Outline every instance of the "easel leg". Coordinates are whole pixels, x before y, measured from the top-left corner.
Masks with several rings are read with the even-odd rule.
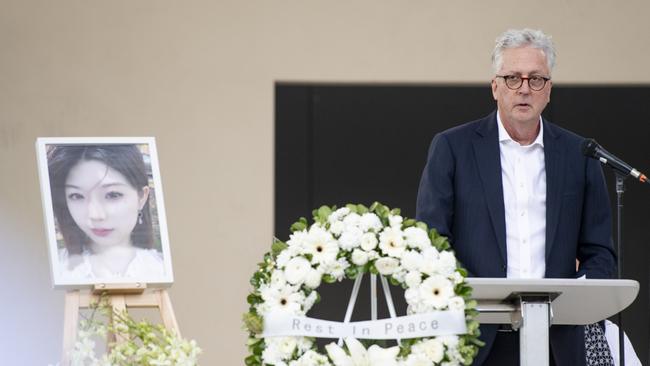
[[[124,314],[126,311],[126,300],[124,295],[111,295],[110,299],[111,303],[112,310],[111,317],[111,323],[114,327],[116,323],[115,320],[115,314]],[[109,336],[109,342],[121,343],[125,340],[123,337],[112,332]]]
[[[74,343],[77,338],[80,302],[80,293],[78,289],[73,291],[69,291],[65,294],[64,311],[64,324],[63,343],[62,364],[65,366],[69,365],[71,361],[70,356],[74,347]]]
[[[158,297],[159,295],[158,303],[163,323],[167,329],[175,331],[177,336],[181,336],[179,327],[176,319],[174,313],[171,301],[167,290],[158,290]]]

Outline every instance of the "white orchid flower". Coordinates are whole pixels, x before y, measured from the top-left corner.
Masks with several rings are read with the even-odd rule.
[[[349,355],[340,347],[333,342],[325,346],[328,354],[335,366],[397,366],[397,362],[396,358],[399,353],[399,347],[396,346],[385,349],[376,345],[372,345],[366,350],[364,346],[355,338],[346,338],[345,342],[349,351]]]

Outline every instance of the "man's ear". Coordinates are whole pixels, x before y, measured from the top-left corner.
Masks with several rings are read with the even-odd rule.
[[[497,87],[496,77],[491,80],[491,86],[492,90],[493,98],[496,102],[497,99],[497,95],[496,93],[498,85]]]

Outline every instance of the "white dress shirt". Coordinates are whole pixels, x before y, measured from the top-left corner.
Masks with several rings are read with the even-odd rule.
[[[540,129],[537,137],[531,145],[523,146],[511,138],[505,129],[497,112],[497,120],[499,136],[500,154],[505,213],[507,258],[507,278],[545,278],[545,244],[546,222],[546,179],[542,121],[540,116]]]

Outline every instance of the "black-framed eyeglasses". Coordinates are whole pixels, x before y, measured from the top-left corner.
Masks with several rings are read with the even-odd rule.
[[[512,90],[518,90],[523,85],[523,81],[527,80],[530,90],[539,91],[545,87],[546,83],[550,78],[537,75],[526,77],[521,76],[517,75],[495,75],[499,78],[503,78],[507,87]]]

